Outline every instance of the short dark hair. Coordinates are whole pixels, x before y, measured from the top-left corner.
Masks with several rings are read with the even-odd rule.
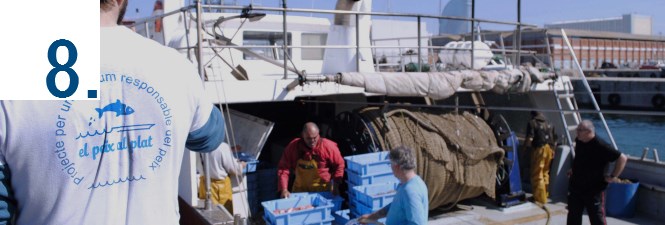
[[[391,150],[390,151],[389,155],[391,162],[396,164],[403,170],[412,170],[416,168],[416,160],[413,153],[413,150],[407,147],[403,146],[399,146]]]
[[[100,9],[105,11],[110,9],[113,5],[113,0],[100,0]]]

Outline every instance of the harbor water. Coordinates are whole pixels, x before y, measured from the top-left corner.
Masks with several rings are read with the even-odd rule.
[[[665,116],[621,115],[605,115],[608,126],[614,137],[620,151],[628,155],[641,158],[644,148],[649,148],[648,158],[653,159],[653,154],[652,149],[657,149],[660,160],[663,161],[665,154]],[[582,116],[586,119],[593,120],[597,135],[605,140],[609,143],[609,139],[600,119],[596,116]]]

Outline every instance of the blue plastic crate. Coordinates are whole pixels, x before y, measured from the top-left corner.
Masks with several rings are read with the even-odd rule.
[[[270,169],[259,169],[254,172],[246,174],[247,180],[247,189],[258,189],[263,190],[269,188],[273,188],[276,192],[277,181],[276,170]]]
[[[264,178],[268,176],[275,177],[277,176],[277,169],[275,168],[269,168],[267,169],[261,169],[256,171],[256,174],[261,177]]]
[[[339,210],[341,211],[336,211],[333,215],[335,218],[335,223],[339,225],[344,225],[349,222],[349,220],[358,218],[358,217],[362,215],[356,215],[353,211],[347,210]],[[386,217],[381,219],[378,220],[378,221],[384,224],[385,224]],[[367,225],[373,225],[373,223],[371,223]],[[345,223],[340,223],[343,222]]]
[[[354,210],[355,210],[355,204],[356,204],[354,199],[349,199],[348,202],[348,204],[347,204],[349,208],[349,209]]]
[[[258,173],[251,173],[246,175],[247,181],[248,184],[252,183],[256,183],[260,180],[259,179]]]
[[[335,220],[334,218],[331,218],[324,221],[311,223],[301,223],[304,225],[332,225]],[[271,223],[268,218],[264,216],[263,218],[266,223],[266,225],[276,225],[272,223]],[[300,225],[299,223],[298,225]]]
[[[249,182],[249,181],[248,179],[246,186],[248,191],[253,191],[258,192],[259,186],[260,185],[256,182]]]
[[[246,166],[247,167],[243,168],[243,173],[252,173],[256,171],[257,164],[260,162],[257,160],[249,160],[247,161],[246,162]]]
[[[277,170],[275,169],[260,169],[255,172],[256,173],[251,173],[251,175],[256,175],[257,179],[255,180],[259,187],[275,187],[275,191],[278,183]],[[249,176],[250,174],[246,175]]]
[[[253,191],[261,193],[269,193],[267,192],[277,193],[277,189],[276,184],[270,185],[263,185],[257,182],[251,183],[248,182],[247,185],[247,190],[249,191]]]
[[[356,215],[360,216],[365,214],[369,214],[379,210],[383,207],[378,207],[374,208],[367,206],[361,203],[354,200],[352,200],[350,201],[354,202],[354,210],[353,210]]]
[[[392,171],[379,173],[377,174],[364,175],[360,175],[346,169],[348,180],[351,183],[355,186],[358,186],[371,184],[390,183],[395,183],[400,181],[393,175]]]
[[[259,199],[262,201],[273,200],[278,198],[278,194],[276,190],[276,189],[274,190],[262,190],[257,192],[258,199]]]
[[[354,210],[350,209],[349,216],[350,219],[354,219],[359,217],[362,215],[357,215],[357,214]]]
[[[341,209],[342,204],[344,200],[345,199],[338,195],[336,196],[329,192],[299,192],[297,193],[291,193],[291,198],[296,197],[300,197],[315,194],[317,194],[329,200],[333,203],[333,206],[332,211],[336,211]]]
[[[344,210],[339,210],[334,212],[333,216],[335,220],[335,223],[339,225],[345,225],[350,219],[351,218],[349,214],[350,214],[350,210],[348,209]]]
[[[340,195],[335,196],[330,192],[316,192],[320,195],[329,200],[333,203],[334,206],[333,206],[332,210],[335,211],[341,210],[341,207],[344,200]]]
[[[331,201],[317,194],[310,194],[299,197],[294,197],[263,202],[262,204],[264,211],[265,217],[270,224],[277,225],[311,224],[324,224],[324,222],[333,220],[332,215],[332,211],[333,205]],[[279,209],[287,209],[297,207],[305,206],[307,205],[311,205],[315,208],[280,214],[276,214],[272,211]]]
[[[364,175],[381,173],[386,171],[390,171],[390,162],[388,156],[389,152],[385,151],[381,151],[383,152],[370,153],[351,156],[344,157],[347,163],[346,165],[348,170],[360,175]]]
[[[348,186],[347,194],[349,199],[355,198],[355,191],[354,193],[353,188],[356,186],[348,180],[347,181],[347,188]]]
[[[249,190],[246,192],[248,200],[256,199],[256,200],[260,199],[258,197],[258,192],[251,190]]]
[[[252,215],[256,215],[257,214],[260,212],[261,202],[257,199],[248,199],[248,203],[250,211],[251,211]]]
[[[396,193],[395,189],[396,190],[399,183],[387,183],[383,184],[375,184],[371,185],[355,186],[353,189],[356,201],[372,208],[382,207],[390,203],[393,199]]]

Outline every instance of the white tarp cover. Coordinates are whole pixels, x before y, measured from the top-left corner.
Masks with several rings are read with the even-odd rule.
[[[389,96],[417,96],[430,97],[436,100],[444,99],[453,95],[458,88],[462,88],[479,91],[484,91],[491,90],[497,93],[518,92],[527,92],[533,81],[542,82],[546,79],[551,78],[551,75],[543,74],[536,69],[522,67],[519,69],[512,69],[496,71],[468,70],[440,72],[418,73],[372,72],[359,73],[357,72],[346,72],[340,73],[341,79],[341,84],[352,86],[365,88],[366,92],[382,94]]]

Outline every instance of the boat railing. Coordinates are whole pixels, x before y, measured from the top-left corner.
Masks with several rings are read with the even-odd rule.
[[[279,48],[283,49],[294,48],[319,48],[323,49],[334,48],[344,48],[355,49],[358,55],[361,49],[366,48],[374,49],[381,48],[408,48],[404,46],[377,46],[375,45],[365,46],[359,45],[360,41],[359,22],[360,16],[384,16],[397,17],[416,18],[418,27],[415,39],[419,40],[416,46],[408,46],[417,50],[418,60],[418,65],[423,65],[422,49],[428,49],[428,51],[445,48],[442,46],[423,46],[422,39],[428,39],[428,35],[423,35],[420,27],[422,19],[444,19],[466,21],[470,22],[474,24],[483,23],[505,25],[513,25],[520,28],[536,27],[535,25],[516,22],[510,22],[484,19],[420,14],[385,12],[370,12],[335,10],[309,9],[288,8],[284,5],[283,7],[270,7],[258,6],[252,7],[252,11],[260,11],[281,13],[285,16],[282,22],[283,28],[283,35],[286,36],[287,24],[287,13],[311,13],[341,15],[349,15],[355,17],[356,41],[355,45],[319,46],[300,46],[290,45],[286,42],[281,46],[224,46],[230,48],[250,48],[254,47],[269,48]],[[171,12],[142,19],[136,20],[133,26],[143,25],[145,30],[143,34],[150,38],[150,24],[154,21],[180,13],[184,14],[184,18],[187,19],[187,13],[198,15],[204,13],[203,8],[207,10],[243,10],[248,8],[244,6],[230,5],[204,5],[199,1],[195,1],[195,5],[186,6]],[[215,46],[196,45],[192,46],[188,43],[187,49],[198,48],[198,54],[201,54],[203,48],[214,48]],[[529,52],[522,52],[518,49],[513,50],[494,50],[492,51],[513,52],[519,55],[522,53],[529,54],[534,54]],[[286,68],[289,62],[287,61],[289,57],[287,51],[282,51],[284,55],[283,67]],[[471,45],[471,49],[457,49],[460,50],[471,51],[470,57],[473,58],[473,54],[475,46]],[[203,21],[200,21],[201,25],[197,25],[197,32],[202,33],[203,27]],[[356,56],[356,68],[360,68],[360,58]],[[288,70],[284,69],[284,79],[287,79]],[[187,33],[191,28],[187,27],[187,23],[183,23]],[[202,38],[196,43],[205,43]],[[472,28],[472,35],[475,35],[475,30]],[[197,35],[198,38],[204,35]],[[196,19],[202,18],[197,16]]]
[[[428,42],[427,46],[407,45],[402,45],[402,43],[411,40],[418,40],[418,37],[406,37],[384,38],[375,38],[371,39],[373,55],[376,60],[375,69],[380,72],[382,67],[392,67],[399,66],[401,72],[405,72],[405,64],[412,63],[411,61],[407,63],[405,58],[411,58],[411,56],[417,56],[422,59],[418,63],[428,59],[426,64],[430,66],[430,68],[439,68],[432,64],[437,60],[429,59],[429,57],[435,54],[437,50],[469,51],[473,51],[473,44],[468,47],[450,47],[433,45],[433,39],[445,37],[447,36],[432,35],[420,37]],[[515,55],[519,52],[523,56],[531,57],[538,63],[545,64],[538,57],[537,51],[507,49],[502,44],[497,48],[492,48],[491,45],[489,50],[495,55],[499,55],[509,63],[509,55]],[[414,54],[407,54],[409,50],[417,49],[420,48],[427,49],[429,55],[419,55],[414,52]],[[384,51],[382,55],[380,55],[375,51],[378,49],[398,49],[398,53],[386,55]],[[387,61],[388,58],[399,58],[398,63],[392,63]],[[381,42],[389,42],[396,43],[396,45],[380,45]],[[336,46],[339,47],[355,48],[355,46]],[[383,61],[382,61],[385,57],[386,61]]]
[[[648,159],[648,154],[650,149],[647,147],[646,146],[643,150],[642,156],[641,156],[640,160],[645,161]],[[651,149],[653,150],[653,158],[654,162],[659,163],[660,163],[658,152],[656,148]]]

